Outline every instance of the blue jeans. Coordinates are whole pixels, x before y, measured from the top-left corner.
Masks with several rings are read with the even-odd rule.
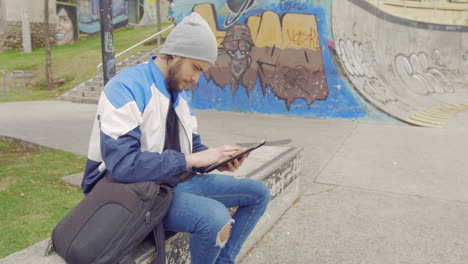
[[[264,212],[270,199],[270,191],[263,182],[247,178],[237,179],[231,176],[208,174],[206,175],[197,175],[189,181],[178,184],[175,189],[173,203],[164,221],[166,230],[177,232],[191,232],[190,249],[192,264],[209,264],[234,263],[242,245]],[[220,242],[218,236],[220,231],[229,223],[233,223],[230,235],[226,243]],[[232,220],[227,208],[239,206],[232,218]]]

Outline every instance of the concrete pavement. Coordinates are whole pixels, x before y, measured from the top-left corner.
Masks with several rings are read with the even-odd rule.
[[[304,146],[302,166],[303,195],[246,257],[241,264],[286,263],[322,264],[327,263],[468,263],[468,164],[465,160],[468,152],[468,112],[462,112],[452,119],[445,128],[423,128],[404,125],[343,120],[328,120],[213,111],[196,111],[203,141],[208,145],[231,144],[238,142],[255,141],[262,138],[275,139],[292,138],[291,146]],[[96,105],[81,104],[59,101],[0,103],[0,136],[11,136],[43,145],[85,155]]]

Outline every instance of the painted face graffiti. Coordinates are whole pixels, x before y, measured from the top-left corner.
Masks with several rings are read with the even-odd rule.
[[[252,60],[249,54],[253,46],[253,44],[250,33],[248,27],[242,24],[236,24],[229,28],[222,44],[226,52],[230,57],[231,71],[236,80],[240,80],[242,76],[250,65]]]
[[[268,11],[259,16],[254,14],[248,18],[245,24],[234,24],[226,31],[216,64],[205,73],[206,80],[211,80],[222,89],[229,84],[233,97],[241,86],[245,88],[248,96],[256,85],[260,85],[264,95],[271,92],[277,99],[284,100],[288,110],[296,99],[303,99],[309,107],[315,100],[326,100],[329,94],[322,57],[322,50],[320,46],[316,19],[315,15],[299,14],[287,14],[281,17],[276,12]],[[217,30],[218,37],[222,35],[223,31]],[[214,10],[207,6],[205,12]]]
[[[65,9],[66,8],[60,7],[58,12],[57,14],[58,20],[57,27],[56,40],[58,45],[62,45],[72,43],[74,42],[74,27],[73,22]]]

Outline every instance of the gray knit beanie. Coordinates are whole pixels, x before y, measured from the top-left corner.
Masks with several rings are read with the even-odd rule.
[[[208,23],[196,12],[193,12],[187,16],[178,24],[174,28],[167,38],[160,52],[162,54],[173,55],[195,59],[206,61],[214,64],[216,60],[218,52],[217,48],[218,44],[214,35]]]

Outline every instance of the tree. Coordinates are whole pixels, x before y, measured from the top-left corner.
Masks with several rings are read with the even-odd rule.
[[[51,90],[55,88],[55,83],[53,79],[52,72],[51,52],[50,52],[49,31],[49,0],[44,0],[44,34],[46,58],[46,78],[47,90]]]

